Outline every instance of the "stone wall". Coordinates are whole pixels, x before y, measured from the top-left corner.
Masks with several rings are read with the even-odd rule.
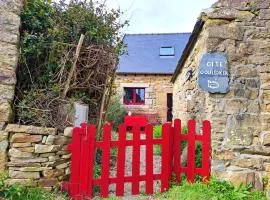
[[[201,16],[201,20],[204,24],[199,32],[197,40],[192,47],[191,51],[185,60],[182,66],[178,66],[179,71],[174,82],[174,99],[173,114],[175,118],[181,118],[185,123],[188,119],[193,118],[199,121],[206,119],[210,120],[212,124],[212,174],[218,177],[230,180],[237,184],[241,183],[253,183],[256,189],[261,189],[265,188],[270,192],[270,183],[268,187],[266,182],[270,177],[270,6],[270,0],[239,0],[235,1],[227,0],[220,0],[209,9],[202,12]],[[228,59],[229,65],[230,91],[226,94],[211,94],[201,90],[198,86],[198,68],[201,56],[210,52],[222,52],[226,54]],[[186,74],[188,70],[194,70],[194,76],[190,81],[186,81]]]
[[[12,116],[12,102],[14,97],[16,80],[16,70],[18,58],[18,51],[19,33],[20,19],[19,14],[23,4],[21,0],[0,0],[0,173],[4,170],[5,166],[5,162],[7,159],[6,150],[8,146],[6,139],[9,134],[2,130],[5,124],[11,120]]]
[[[5,144],[7,148],[5,152],[7,156],[6,169],[9,173],[9,177],[6,182],[11,185],[16,183],[28,186],[37,186],[44,187],[48,189],[52,189],[52,187],[56,186],[70,174],[70,168],[69,170],[71,154],[67,150],[67,146],[71,140],[71,128],[67,128],[63,133],[57,133],[55,128],[46,128],[13,124],[8,124],[4,132],[2,140]]]
[[[171,78],[171,75],[133,75],[129,74],[125,75],[118,74],[115,83],[117,88],[118,94],[121,98],[121,103],[123,104],[124,87],[140,87],[145,88],[145,105],[124,105],[127,111],[131,111],[132,113],[141,114],[156,113],[158,117],[158,122],[163,122],[167,121],[167,93],[172,93],[172,83],[170,82]]]
[[[12,118],[12,103],[14,96],[16,80],[16,70],[18,58],[18,51],[19,33],[20,19],[19,14],[23,4],[21,0],[10,0],[8,1],[4,0],[0,0],[0,128],[2,129],[3,125],[7,122]]]

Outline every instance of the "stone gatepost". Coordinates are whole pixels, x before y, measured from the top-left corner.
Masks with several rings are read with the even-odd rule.
[[[4,131],[2,131],[5,124],[11,120],[12,116],[12,102],[14,97],[16,81],[16,70],[18,59],[19,28],[20,24],[20,11],[23,5],[23,0],[0,0],[0,172],[4,170],[5,166],[5,162],[7,158],[6,150],[8,146],[8,140],[7,142],[8,134]]]

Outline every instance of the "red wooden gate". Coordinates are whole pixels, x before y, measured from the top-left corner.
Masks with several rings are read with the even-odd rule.
[[[101,141],[96,141],[96,128],[92,125],[82,124],[80,128],[74,128],[72,142],[69,147],[72,153],[71,162],[71,171],[70,182],[63,182],[63,188],[67,190],[73,199],[91,198],[93,194],[93,186],[100,186],[100,196],[107,197],[109,193],[109,184],[116,184],[116,196],[124,196],[124,184],[128,182],[132,184],[132,195],[140,194],[139,185],[140,181],[145,181],[145,190],[147,194],[153,194],[153,188],[154,180],[161,180],[161,191],[163,192],[169,189],[169,183],[173,173],[175,174],[177,183],[180,183],[181,174],[186,174],[188,181],[193,182],[196,174],[201,175],[202,180],[208,180],[210,176],[210,121],[204,121],[202,128],[202,135],[196,134],[196,124],[194,120],[188,121],[188,133],[184,135],[181,131],[181,121],[176,119],[173,126],[171,123],[165,123],[162,127],[162,138],[158,139],[153,138],[153,126],[150,124],[145,127],[145,139],[140,139],[141,127],[137,126],[133,127],[132,131],[133,135],[132,140],[126,140],[126,125],[122,124],[119,127],[119,139],[116,141],[111,139],[111,126],[107,123],[103,128],[103,137]],[[154,174],[153,167],[153,145],[160,145],[162,150],[161,155],[161,173]],[[113,146],[118,148],[117,163],[117,172],[116,177],[110,177],[110,150]],[[132,176],[125,176],[125,150],[127,146],[133,146],[132,157]],[[101,162],[101,174],[100,178],[93,178],[95,157],[97,149],[101,149],[102,153]],[[140,175],[140,145],[146,145],[146,171],[145,175]],[[195,155],[196,141],[202,142],[202,168],[196,168],[195,163]],[[188,148],[187,155],[188,158],[186,167],[181,165],[181,141],[187,141]]]

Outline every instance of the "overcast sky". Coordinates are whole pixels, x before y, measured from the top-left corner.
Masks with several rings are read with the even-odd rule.
[[[200,13],[202,9],[208,8],[218,0],[106,0],[106,3],[109,8],[120,8],[126,14],[121,18],[130,20],[130,26],[124,31],[127,33],[159,33],[182,32],[191,32]],[[103,2],[105,0],[99,0],[99,2]]]

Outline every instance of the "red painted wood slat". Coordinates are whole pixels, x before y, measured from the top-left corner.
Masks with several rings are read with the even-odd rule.
[[[188,123],[188,152],[187,170],[187,180],[192,183],[194,182],[195,174],[195,144],[196,124],[195,120],[189,120]]]
[[[135,195],[139,194],[139,185],[140,167],[140,127],[138,126],[134,126],[132,130],[133,132],[133,141],[134,143],[132,153],[132,178],[133,176],[132,185],[132,194]]]
[[[95,147],[96,141],[96,129],[94,125],[89,125],[87,131],[88,129],[88,136],[90,144],[88,151],[90,151],[89,158],[89,163],[87,163],[88,171],[88,180],[89,182],[87,186],[88,189],[87,196],[91,197],[93,193],[93,183],[94,173],[95,161],[96,145]]]
[[[111,131],[111,127],[109,124],[105,124],[103,128],[103,143],[102,152],[102,156],[101,177],[102,183],[100,189],[100,193],[102,197],[108,197],[109,191],[109,185],[110,167],[110,149]]]
[[[80,173],[79,177],[81,184],[79,188],[79,193],[83,195],[86,195],[87,190],[88,176],[87,177],[89,168],[87,167],[89,160],[87,160],[88,156],[87,155],[89,151],[89,142],[87,130],[87,125],[88,124],[85,123],[81,124],[81,135],[82,133],[81,142],[81,158],[84,158],[79,162],[81,162],[80,169],[79,168]]]
[[[118,183],[118,181],[117,177],[111,177],[113,178],[109,178],[109,183],[111,184]],[[124,178],[124,182],[132,182],[133,178],[133,176],[125,176]],[[154,180],[161,180],[162,176],[162,174],[154,174],[153,177]],[[102,180],[100,178],[98,179],[94,179],[93,181],[95,185],[99,185],[102,184]],[[139,178],[140,181],[146,181],[146,175],[140,175]]]
[[[162,173],[161,186],[161,192],[167,191],[169,188],[170,169],[169,161],[170,143],[170,136],[171,124],[169,123],[165,123],[162,127],[162,138],[163,140],[161,157],[162,155],[162,163],[161,169]]]
[[[110,141],[110,146],[113,147],[118,147],[119,145],[119,141]],[[161,145],[163,141],[162,139],[153,139],[153,144]],[[104,141],[97,141],[96,143],[96,147],[99,148],[100,148],[104,145],[103,142]],[[126,140],[125,146],[133,146],[133,140]],[[141,145],[146,145],[147,142],[146,139],[141,139],[140,142]]]
[[[174,122],[174,161],[173,163],[174,167],[174,171],[176,175],[176,180],[177,184],[180,184],[181,178],[181,168],[180,164],[181,160],[180,154],[181,156],[181,124],[181,120],[177,119]]]
[[[80,177],[82,183],[81,192],[82,195],[88,197],[92,198],[93,186],[93,175],[94,171],[95,153],[95,145],[96,129],[94,125],[89,125],[85,126],[82,126],[83,131],[85,131],[82,143],[82,152],[83,150],[82,158],[82,165]]]
[[[119,127],[119,143],[118,150],[117,167],[117,178],[118,180],[116,184],[116,195],[119,196],[123,196],[124,194],[124,183],[125,165],[125,153],[126,145],[125,147],[126,137],[126,126],[123,124],[122,123]]]
[[[205,120],[204,122],[203,120],[203,132],[202,149],[202,175],[203,181],[209,181],[210,177],[210,169],[211,147],[211,134],[210,136],[211,130],[211,126],[209,121]]]
[[[145,181],[146,187],[146,194],[153,194],[153,187],[154,181],[153,183],[154,178],[153,173],[153,126],[151,125],[147,125],[145,130],[146,132],[146,183]]]
[[[169,134],[170,134],[170,142],[169,146],[170,144],[169,153],[169,158],[168,163],[169,161],[168,165],[170,166],[169,179],[171,179],[173,170],[173,160],[174,154],[173,156],[174,144],[174,127],[171,126]]]
[[[76,127],[73,129],[72,142],[69,146],[69,150],[72,152],[71,163],[71,168],[70,166],[71,172],[70,176],[69,189],[69,193],[71,197],[73,197],[79,194],[80,177],[81,151],[81,141],[82,133],[81,135],[82,129],[78,127]]]

